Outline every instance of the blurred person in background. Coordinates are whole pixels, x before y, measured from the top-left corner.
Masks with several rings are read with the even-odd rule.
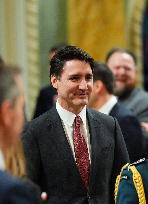
[[[40,89],[39,94],[37,98],[36,105],[34,113],[33,118],[35,118],[42,114],[51,108],[55,103],[57,99],[57,92],[55,88],[50,84]],[[48,55],[49,64],[50,62],[50,61],[54,55],[57,51],[58,50],[64,47],[65,46],[67,45],[63,43],[59,43],[61,44],[58,44],[50,48]],[[49,66],[49,73],[50,71],[50,65]]]
[[[106,56],[106,63],[113,73],[115,77],[115,95],[119,97],[118,98],[119,102],[121,103],[133,112],[134,112],[140,122],[143,131],[144,139],[144,144],[143,142],[146,156],[148,153],[148,102],[148,92],[141,88],[136,87],[137,77],[137,61],[136,57],[133,52],[127,49],[119,48],[114,48],[110,50]]]
[[[137,77],[137,69],[136,64],[137,66],[137,60],[135,54],[130,51],[126,49],[118,48],[113,48],[113,49],[109,51],[106,57],[106,63],[113,73],[115,77],[115,95],[118,96],[119,102],[123,104],[132,111],[133,111],[138,118],[140,122],[144,122],[148,123],[148,93],[142,89],[136,87]]]
[[[32,185],[19,177],[25,176],[25,164],[23,154],[22,144],[21,143],[20,136],[24,123],[24,91],[23,82],[21,76],[21,72],[19,68],[15,66],[6,65],[2,62],[0,65],[0,203],[2,204],[6,203],[17,204],[36,204],[40,203],[40,199],[35,191],[36,187]],[[18,177],[11,176],[13,175]]]
[[[131,162],[133,162],[143,157],[143,136],[140,124],[138,120],[134,114],[128,109],[119,103],[117,97],[114,96],[114,81],[115,83],[114,77],[111,71],[105,64],[97,62],[95,62],[93,77],[94,81],[93,82],[93,87],[88,106],[100,112],[110,115],[114,117],[118,120],[121,130],[123,134]]]

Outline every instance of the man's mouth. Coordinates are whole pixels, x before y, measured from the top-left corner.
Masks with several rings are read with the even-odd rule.
[[[124,84],[125,82],[126,81],[120,80],[116,80],[116,84]]]
[[[116,78],[116,81],[120,83],[125,83],[127,80],[127,78],[123,77],[121,78]]]
[[[88,97],[88,93],[77,93],[76,96],[80,97],[84,97],[82,98],[87,97]]]

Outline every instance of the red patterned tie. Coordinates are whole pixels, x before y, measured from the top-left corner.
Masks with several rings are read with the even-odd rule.
[[[80,127],[81,120],[80,116],[76,116],[74,126],[74,134],[73,138],[74,142],[74,147],[76,162],[79,172],[82,178],[83,183],[86,190],[88,190],[89,179],[90,173],[90,166],[89,155],[87,145],[83,135],[81,134]]]

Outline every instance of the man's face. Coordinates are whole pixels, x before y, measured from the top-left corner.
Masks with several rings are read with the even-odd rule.
[[[82,109],[85,105],[87,105],[93,85],[93,79],[92,72],[91,68],[89,64],[83,61],[77,60],[70,60],[65,63],[61,76],[58,78],[54,76],[53,75],[51,79],[53,86],[57,89],[58,95],[58,100],[61,106],[65,109],[76,114],[78,114]]]
[[[136,83],[136,69],[135,64],[133,58],[129,55],[130,54],[117,52],[112,55],[111,56],[108,60],[107,64],[113,73],[115,77],[115,94],[118,96],[120,96],[127,91],[133,89]]]

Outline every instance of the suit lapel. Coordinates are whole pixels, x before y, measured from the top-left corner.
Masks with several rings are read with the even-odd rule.
[[[108,135],[105,134],[104,127],[102,123],[101,118],[103,118],[101,115],[96,117],[96,112],[95,114],[90,110],[88,108],[87,113],[87,117],[89,128],[90,137],[91,151],[91,163],[90,180],[89,187],[90,191],[91,191],[95,190],[93,188],[95,182],[97,182],[96,179],[96,178],[99,174],[99,170],[100,168],[102,172],[102,168],[104,165],[104,161],[110,150],[111,146],[110,140],[108,136]]]
[[[62,157],[65,158],[65,157],[69,159],[70,160],[74,160],[74,157],[73,157],[71,148],[68,141],[63,127],[62,122],[55,108],[53,109],[52,109],[50,113],[49,118],[48,124],[50,131],[50,133],[52,129],[51,139],[56,143],[58,150],[59,150]]]
[[[119,108],[119,107],[118,103],[116,103],[111,110],[109,114],[109,115],[113,116],[116,115],[117,111]]]
[[[62,122],[60,118],[56,109],[54,108],[52,108],[49,115],[48,126],[50,133],[50,139],[52,139],[53,143],[56,144],[56,148],[59,155],[61,159],[62,160],[64,161],[63,165],[65,166],[73,172],[73,178],[79,180],[82,185],[82,181],[78,170],[76,165],[72,150],[71,149],[70,145],[68,141],[63,127]]]
[[[97,138],[97,133],[99,132],[101,135],[101,126],[99,122],[94,118],[92,113],[88,110],[87,111],[87,117],[89,129],[90,138],[91,152],[91,163],[90,178],[89,189],[93,188],[92,187],[92,181],[94,181],[95,169],[96,168],[97,154],[98,150],[96,152],[96,148],[97,150],[98,148],[97,145],[98,147],[97,140],[94,138]]]
[[[105,135],[102,125],[101,117],[96,116],[92,111],[88,110],[87,111],[87,117],[89,129],[90,138],[91,150],[91,161],[90,180],[89,189],[93,191],[94,182],[98,182],[96,180],[96,175],[98,175],[98,172],[103,158],[108,150],[109,146],[108,135]],[[55,108],[51,110],[50,110],[48,118],[48,129],[49,127],[48,133],[48,137],[50,131],[50,140],[53,140],[52,144],[56,144],[56,150],[58,155],[59,153],[59,158],[63,161],[63,165],[62,167],[64,172],[64,168],[68,168],[72,173],[73,171],[73,180],[75,180],[79,181],[81,186],[83,186],[82,181],[75,162],[71,148],[65,134],[62,124],[61,120]]]

